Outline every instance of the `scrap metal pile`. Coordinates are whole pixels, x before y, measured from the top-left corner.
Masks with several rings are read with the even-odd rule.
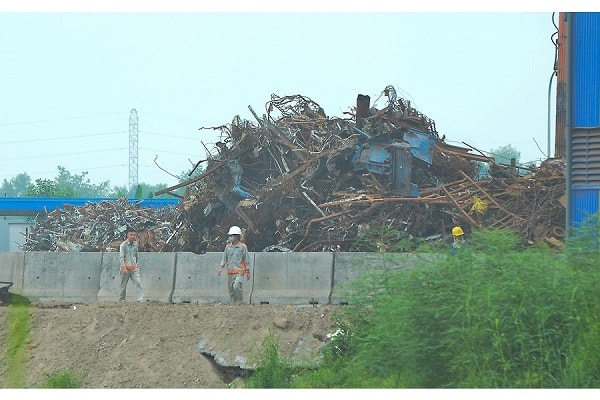
[[[226,232],[231,225],[244,228],[244,238],[251,251],[357,251],[355,244],[360,237],[383,227],[403,233],[406,237],[446,241],[453,225],[461,225],[465,231],[480,227],[495,227],[515,230],[528,243],[544,241],[559,247],[564,236],[565,210],[561,200],[565,190],[564,164],[559,160],[548,160],[522,176],[509,166],[498,165],[475,148],[450,145],[438,135],[434,121],[411,107],[410,102],[396,96],[394,88],[388,85],[383,92],[388,102],[382,110],[371,106],[369,96],[358,95],[355,107],[341,117],[328,117],[319,104],[304,96],[272,96],[266,104],[264,115],[258,116],[250,106],[255,122],[234,117],[230,124],[205,129],[220,131],[220,139],[211,150],[206,148],[205,168],[200,175],[155,194],[160,195],[185,187],[186,193],[179,205],[165,209],[141,209],[124,201],[70,208],[38,218],[23,247],[27,251],[102,251],[119,249],[115,244],[122,241],[124,226],[131,225],[140,231],[142,251],[189,251],[197,253],[222,251]],[[479,179],[481,163],[491,165],[490,174]]]
[[[176,233],[186,223],[179,218],[181,214],[172,207],[159,209],[153,208],[143,208],[123,198],[116,200],[105,200],[98,202],[89,202],[82,206],[65,205],[63,210],[57,209],[37,218],[34,226],[26,232],[23,251],[85,252],[108,251],[118,251],[120,243],[125,240],[125,233],[129,225],[138,229],[138,239],[140,250],[152,252],[168,251],[178,247]]]

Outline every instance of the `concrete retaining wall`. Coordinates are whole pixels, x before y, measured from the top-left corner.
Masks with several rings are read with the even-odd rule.
[[[327,304],[348,304],[348,286],[364,272],[413,267],[429,262],[423,255],[408,254],[348,253],[275,253],[250,252],[251,279],[243,284],[244,302],[250,304],[288,304],[292,305]],[[107,302],[118,301],[120,286],[119,255],[115,252],[87,253],[0,252],[0,281],[14,282],[9,291],[39,302],[61,301],[86,302]],[[139,253],[139,259],[143,291],[145,300],[174,303],[229,303],[226,272],[218,277],[217,270],[222,253],[195,254],[186,252],[172,253]],[[135,301],[134,286],[130,280],[127,289],[127,301]]]
[[[177,253],[176,267],[176,275],[174,285],[174,290],[172,300],[173,303],[229,303],[229,296],[227,288],[227,277],[224,271],[220,277],[216,274],[222,255],[221,253],[207,253],[199,255],[193,253],[183,252]]]
[[[102,253],[60,253],[24,252],[23,286],[21,294],[25,297],[43,302],[52,301],[75,301],[79,302],[90,301],[96,301],[100,282],[100,271]]]
[[[144,298],[148,300],[163,302],[171,302],[174,285],[175,275],[175,261],[177,253],[140,253],[138,259],[142,283]],[[121,277],[120,272],[119,253],[115,252],[102,252],[101,271],[99,288],[97,288],[97,301],[117,301],[119,297]],[[131,280],[129,280],[127,288],[126,301],[135,301],[135,289]]]
[[[250,303],[255,304],[328,304],[332,288],[333,266],[333,253],[303,253],[284,252],[280,253],[255,253],[254,278]]]
[[[352,292],[352,283],[354,282],[364,274],[378,272],[385,273],[386,270],[392,270],[416,267],[424,265],[432,259],[431,254],[395,253],[335,253],[334,270],[332,289],[330,304],[348,304],[350,296]]]
[[[0,252],[0,281],[5,282],[12,282],[13,284],[10,289],[11,292],[17,293],[21,293],[23,289],[24,252]]]

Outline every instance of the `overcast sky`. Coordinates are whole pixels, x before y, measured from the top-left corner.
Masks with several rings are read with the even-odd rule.
[[[236,12],[196,11],[124,12],[116,6],[111,12],[58,8],[51,12],[41,8],[20,13],[9,8],[0,13],[0,44],[2,83],[0,94],[0,182],[25,172],[33,179],[54,179],[61,165],[75,175],[87,171],[92,183],[110,181],[112,187],[129,185],[129,131],[131,110],[138,111],[138,182],[173,185],[178,182],[170,174],[179,174],[206,157],[205,144],[209,149],[218,139],[216,131],[198,129],[228,124],[236,116],[255,122],[248,105],[261,116],[272,93],[281,96],[301,94],[321,105],[328,116],[341,116],[355,106],[357,94],[370,95],[371,105],[382,109],[387,103],[381,91],[390,84],[419,111],[434,120],[438,131],[450,144],[467,144],[486,152],[509,144],[521,152],[521,162],[544,160],[548,155],[548,101],[551,88],[551,150],[553,154],[555,81],[549,86],[556,54],[552,38],[558,24],[558,10],[553,18],[553,10],[505,12],[320,12]]]

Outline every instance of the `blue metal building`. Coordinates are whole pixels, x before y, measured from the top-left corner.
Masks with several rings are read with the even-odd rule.
[[[599,213],[600,195],[600,13],[588,12],[564,13],[567,28],[566,43],[566,81],[567,85],[566,130],[566,161],[568,166],[566,187],[567,205],[567,228],[576,228],[591,215]]]
[[[64,209],[65,205],[78,206],[82,206],[88,203],[95,203],[103,201],[114,201],[118,199],[106,198],[65,198],[43,197],[0,197],[0,216],[35,216],[40,214],[48,213],[57,209]],[[180,200],[175,198],[167,198],[137,199],[127,199],[132,204],[138,204],[142,208],[162,208],[178,204]]]

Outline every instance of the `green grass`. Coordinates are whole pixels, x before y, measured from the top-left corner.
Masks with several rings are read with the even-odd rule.
[[[563,252],[542,244],[528,247],[514,234],[508,231],[486,229],[473,231],[468,246],[454,253],[449,251],[416,268],[395,270],[383,265],[369,268],[365,275],[352,283],[349,305],[342,308],[337,318],[342,335],[336,335],[323,349],[320,364],[313,369],[297,370],[290,374],[288,366],[278,358],[275,347],[269,347],[265,356],[271,366],[286,379],[277,379],[277,386],[266,386],[272,383],[265,380],[255,380],[255,387],[338,388],[600,388],[600,297],[597,293],[600,286],[600,255],[596,227],[576,234]],[[430,252],[440,253],[440,246]]]
[[[9,304],[7,306],[7,319],[8,329],[5,346],[6,351],[5,358],[6,369],[5,367],[4,387],[9,388],[27,388],[27,373],[30,341],[32,325],[30,304],[29,300],[24,297],[12,293]],[[42,388],[79,388],[83,386],[83,382],[73,372],[67,371],[65,372],[56,372],[48,375],[42,385]]]
[[[43,387],[52,389],[65,388],[79,388],[83,387],[83,381],[72,372],[70,371],[66,371],[62,372],[55,372],[47,376],[44,383]]]
[[[7,306],[7,319],[8,329],[5,346],[6,351],[5,358],[6,369],[5,367],[4,386],[7,388],[25,388],[27,383],[27,373],[28,345],[30,340],[31,326],[30,304],[28,300],[20,296],[12,295],[10,303]]]

